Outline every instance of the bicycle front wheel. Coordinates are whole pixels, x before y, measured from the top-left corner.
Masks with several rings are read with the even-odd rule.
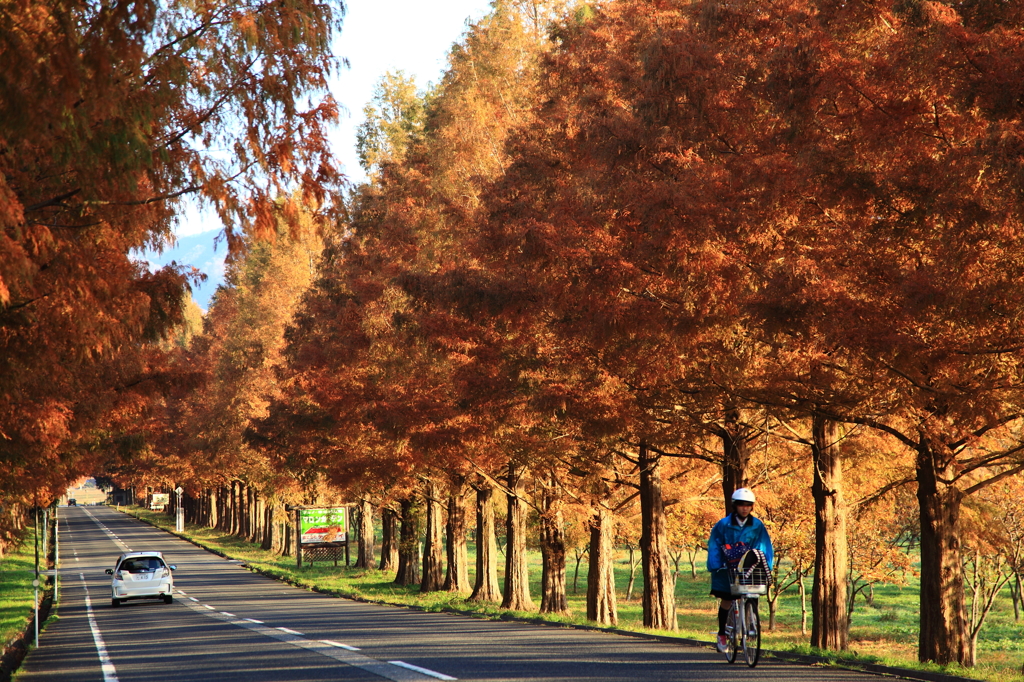
[[[745,659],[749,667],[753,668],[757,665],[761,651],[761,632],[760,625],[754,603],[747,601],[744,605],[744,624],[742,636],[742,647]]]
[[[737,621],[737,617],[739,613],[738,607],[734,604],[729,613],[726,630],[728,643],[726,648],[725,655],[728,663],[733,664],[737,657],[737,653],[738,649],[737,642],[740,630],[740,625]]]

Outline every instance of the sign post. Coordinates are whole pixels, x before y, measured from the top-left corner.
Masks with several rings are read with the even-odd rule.
[[[184,511],[182,505],[182,496],[184,489],[179,485],[174,491],[176,494],[176,504],[175,508],[176,514],[176,521],[175,528],[176,532],[180,533],[184,531]]]

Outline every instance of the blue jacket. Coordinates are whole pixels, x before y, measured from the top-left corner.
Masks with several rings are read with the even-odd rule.
[[[730,587],[724,545],[743,542],[751,549],[758,549],[764,552],[770,568],[774,563],[774,551],[769,535],[762,521],[751,515],[744,526],[739,526],[734,514],[722,519],[716,523],[711,532],[708,544],[707,569],[712,573],[711,590],[729,593]]]

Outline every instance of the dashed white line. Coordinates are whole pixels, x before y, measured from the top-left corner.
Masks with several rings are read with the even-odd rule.
[[[104,682],[118,682],[118,678],[116,674],[116,670],[108,654],[101,634],[98,627],[92,607],[88,589],[83,572],[79,574],[85,594],[85,603],[87,611],[87,617],[100,661]]]
[[[211,617],[239,627],[247,628],[253,632],[335,660],[341,663],[355,667],[393,682],[425,682],[431,679],[456,680],[456,678],[399,662],[387,662],[359,653],[357,648],[331,641],[324,641],[307,639],[297,631],[282,627],[278,628],[267,626],[254,619],[224,616],[222,612],[210,612],[199,608],[204,605],[181,602],[185,606]]]
[[[193,597],[189,597],[189,599],[190,601],[198,603],[199,601],[198,599]]]
[[[207,609],[212,610],[216,610],[215,607],[208,605],[204,604],[203,606]]]
[[[395,660],[393,661],[388,661],[390,664],[423,674],[432,677],[442,680],[457,680],[457,678],[424,668],[400,661]]]
[[[324,643],[334,647],[345,649],[351,651],[359,651],[362,649],[348,645],[330,640],[320,640]]]
[[[227,612],[223,612],[222,610],[221,614],[230,617],[235,617],[235,614],[234,614]]]

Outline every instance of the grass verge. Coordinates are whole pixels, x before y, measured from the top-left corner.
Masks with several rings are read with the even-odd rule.
[[[21,545],[7,553],[0,561],[0,641],[5,645],[20,636],[31,621],[34,601],[34,589],[32,583],[34,579],[34,528],[28,527]]]

